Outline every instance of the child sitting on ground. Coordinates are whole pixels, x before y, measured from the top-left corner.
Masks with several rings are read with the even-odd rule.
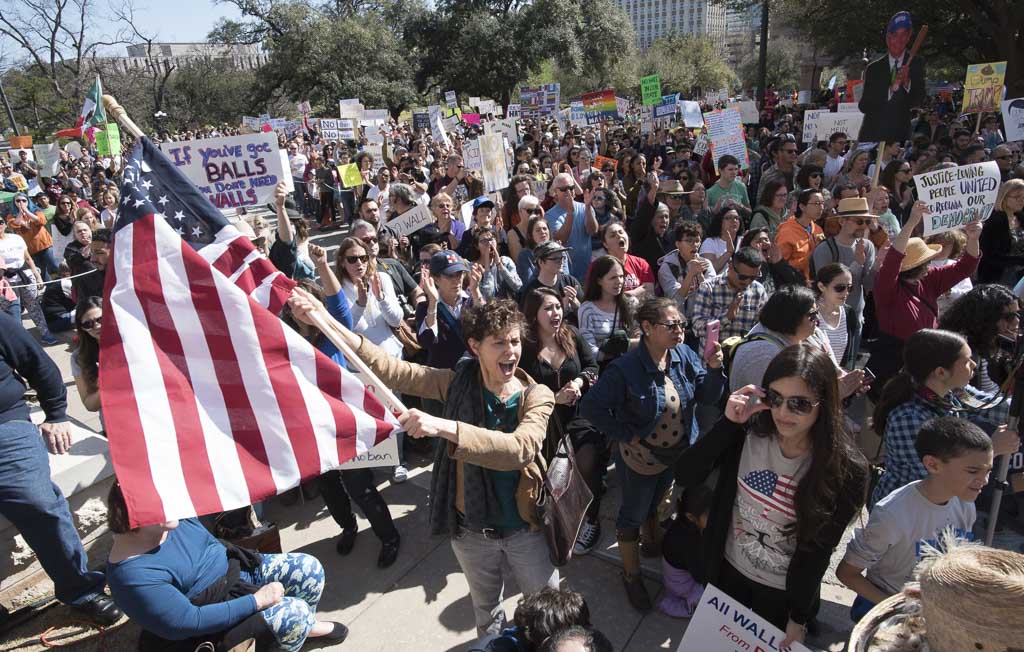
[[[836,572],[837,578],[858,595],[851,608],[851,618],[857,622],[877,603],[903,590],[904,584],[909,581],[926,545],[940,549],[940,534],[950,529],[956,537],[969,540],[976,516],[975,500],[987,484],[993,461],[993,451],[990,438],[977,426],[967,420],[954,417],[939,417],[926,422],[917,434],[915,447],[928,476],[893,491],[876,504],[865,527],[857,529]]]
[[[702,545],[701,541],[702,533],[707,524],[708,513],[713,492],[707,484],[687,487],[678,500],[676,517],[666,531],[662,542],[664,595],[657,606],[662,612],[672,617],[683,618],[691,617],[704,591],[704,569],[701,557]]]

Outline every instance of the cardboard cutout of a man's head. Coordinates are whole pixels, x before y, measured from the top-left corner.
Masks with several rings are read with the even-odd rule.
[[[903,55],[909,43],[913,29],[912,21],[909,12],[901,11],[894,15],[890,20],[887,26],[885,38],[888,51],[891,56],[897,59]]]

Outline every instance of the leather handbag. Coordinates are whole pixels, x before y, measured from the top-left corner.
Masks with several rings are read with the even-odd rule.
[[[577,537],[587,510],[593,499],[592,493],[578,470],[572,444],[567,433],[563,432],[556,416],[552,415],[561,434],[561,440],[557,451],[548,468],[544,481],[544,489],[538,503],[543,519],[545,536],[548,547],[550,560],[555,567],[562,567],[570,561]]]

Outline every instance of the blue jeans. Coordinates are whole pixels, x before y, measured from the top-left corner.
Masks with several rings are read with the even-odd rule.
[[[50,470],[47,451],[39,428],[27,421],[7,421],[0,425],[0,511],[18,530],[35,553],[41,565],[54,583],[56,598],[62,602],[72,604],[102,590],[105,583],[104,574],[87,570],[87,556],[73,522],[68,505],[61,491],[50,479]]]
[[[45,282],[51,279],[50,273],[56,273],[59,269],[59,262],[51,246],[46,248],[37,252],[31,256]]]
[[[243,571],[241,578],[259,587],[275,581],[283,583],[285,596],[282,601],[261,611],[261,615],[274,635],[279,647],[287,652],[296,652],[301,649],[310,631],[316,622],[315,613],[325,585],[325,575],[323,567],[316,557],[303,553],[286,553],[282,554],[262,554],[262,565],[250,571]]]
[[[859,595],[858,595],[851,606],[850,615],[853,622],[859,622],[876,604]]]
[[[616,471],[620,480],[622,501],[616,522],[616,529],[632,529],[641,527],[648,518],[656,514],[660,503],[671,485],[674,475],[673,469],[670,467],[656,475],[642,475],[629,468],[623,459],[618,444],[613,442],[612,446]]]

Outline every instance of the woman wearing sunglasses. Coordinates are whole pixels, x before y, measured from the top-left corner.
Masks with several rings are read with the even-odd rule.
[[[663,297],[645,300],[635,315],[642,333],[639,345],[610,364],[582,400],[580,413],[613,442],[613,455],[622,490],[622,500],[616,522],[616,536],[623,565],[623,579],[630,604],[640,612],[651,611],[652,604],[640,572],[641,544],[646,557],[661,555],[658,509],[672,485],[674,464],[698,434],[695,412],[696,404],[713,405],[720,400],[725,385],[720,347],[709,360],[707,371],[696,353],[684,344],[685,321],[672,298]]]
[[[102,297],[90,296],[79,302],[76,312],[75,321],[77,332],[78,348],[71,354],[71,372],[84,407],[91,412],[100,412],[100,397],[98,383],[99,372],[98,365],[103,305]]]
[[[850,269],[842,263],[830,263],[817,271],[815,289],[818,296],[819,327],[827,337],[834,355],[842,366],[847,363],[856,328],[856,313],[846,304],[853,285],[853,279]]]
[[[773,358],[761,383],[745,386],[728,397],[724,419],[681,456],[676,475],[690,487],[703,482],[714,471],[719,471],[703,543],[707,580],[787,633],[778,649],[804,640],[806,628],[818,612],[820,586],[831,556],[850,522],[861,511],[868,478],[868,464],[843,425],[839,385],[834,362],[822,350],[805,344],[788,347]]]
[[[341,281],[341,287],[352,307],[353,330],[361,334],[396,358],[401,359],[403,354],[403,344],[392,330],[400,326],[404,316],[401,306],[397,299],[390,277],[386,274],[378,273],[375,260],[361,240],[350,237],[342,241],[336,259],[337,276]]]

